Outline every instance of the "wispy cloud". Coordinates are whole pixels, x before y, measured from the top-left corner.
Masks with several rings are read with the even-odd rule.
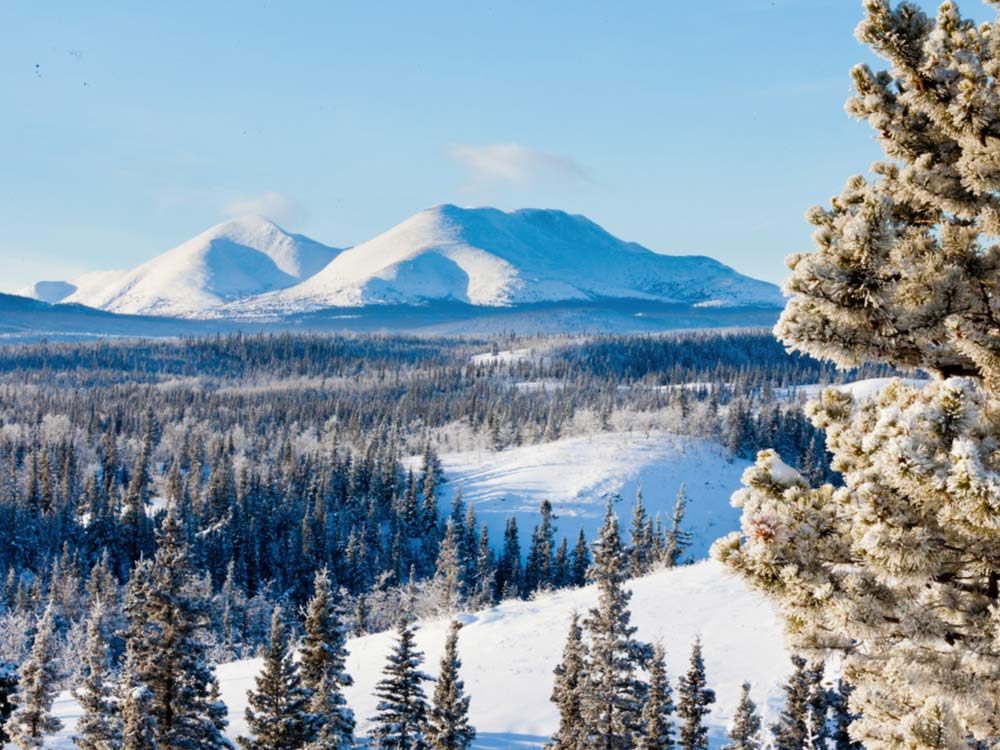
[[[449,155],[468,172],[470,188],[484,188],[507,185],[522,186],[554,181],[563,182],[588,183],[593,180],[588,170],[571,158],[534,149],[516,143],[475,146],[460,144],[449,147]]]
[[[259,215],[277,222],[286,222],[300,215],[301,208],[296,201],[283,194],[271,191],[267,191],[257,195],[235,197],[228,200],[223,207],[223,213],[228,216]]]

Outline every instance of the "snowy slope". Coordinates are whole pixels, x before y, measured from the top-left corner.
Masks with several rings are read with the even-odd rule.
[[[258,217],[245,217],[220,224],[98,288],[80,289],[64,300],[119,313],[189,316],[198,316],[226,302],[291,286],[311,276],[326,266],[340,251],[299,235],[290,234],[268,220]]]
[[[73,278],[68,281],[39,281],[16,292],[17,295],[26,297],[53,304],[63,301],[73,294],[88,295],[96,293],[109,285],[114,283],[126,274],[127,270],[92,271]]]
[[[474,507],[480,523],[487,523],[492,543],[498,547],[508,516],[516,516],[523,549],[538,518],[538,508],[543,499],[551,501],[556,517],[557,539],[567,535],[571,546],[581,528],[591,540],[602,522],[608,496],[622,496],[615,509],[626,529],[637,489],[642,488],[645,506],[651,517],[659,513],[668,524],[678,488],[683,481],[689,501],[684,527],[695,535],[689,555],[702,560],[714,540],[739,527],[739,511],[728,504],[749,462],[739,459],[730,461],[721,447],[715,443],[661,432],[647,434],[603,433],[586,437],[572,437],[538,445],[515,447],[500,452],[482,451],[441,455],[447,481],[441,491],[442,509],[449,508],[456,490],[461,489],[465,502]]]
[[[525,209],[508,213],[491,208],[466,209],[451,205],[441,205],[420,212],[377,237],[345,251],[319,273],[299,285],[234,306],[245,312],[298,312],[334,306],[357,306],[369,304],[412,304],[435,300],[451,300],[481,306],[501,306],[546,301],[624,298],[687,303],[720,303],[728,305],[781,305],[783,300],[776,286],[743,276],[708,257],[659,255],[637,244],[621,241],[586,218],[554,210]]]
[[[718,701],[709,718],[713,749],[721,746],[725,727],[736,706],[743,679],[754,683],[752,694],[765,712],[765,720],[775,718],[781,703],[780,683],[789,666],[781,641],[780,627],[771,608],[713,561],[661,572],[631,582],[633,619],[640,638],[650,641],[661,640],[667,651],[669,675],[673,683],[686,666],[691,641],[697,635],[702,636],[709,685],[717,691]],[[572,610],[583,611],[597,603],[594,587],[545,595],[529,602],[509,602],[484,612],[461,617],[467,623],[460,635],[460,655],[464,663],[462,673],[471,700],[470,716],[479,733],[474,747],[493,750],[540,746],[557,727],[558,715],[549,700],[553,669],[559,659]],[[348,669],[356,682],[346,695],[359,721],[359,736],[365,733],[376,705],[372,694],[394,636],[391,632],[350,640]],[[228,735],[234,738],[245,731],[246,691],[251,688],[260,662],[253,660],[222,665],[218,672],[230,720]],[[448,623],[442,620],[423,624],[417,635],[417,645],[426,653],[426,672],[436,675]],[[67,727],[47,744],[68,749],[78,708],[69,696],[63,693],[55,707]]]

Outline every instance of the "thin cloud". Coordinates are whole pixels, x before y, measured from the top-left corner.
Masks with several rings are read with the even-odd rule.
[[[235,217],[247,215],[259,215],[279,223],[289,221],[300,214],[300,207],[294,200],[280,193],[268,191],[258,195],[237,197],[227,201],[223,207],[223,212],[226,216]]]
[[[571,158],[529,148],[518,143],[477,146],[460,144],[449,147],[449,155],[467,171],[469,179],[467,187],[482,188],[507,185],[514,186],[525,186],[548,182],[590,183],[592,179],[588,170]]]

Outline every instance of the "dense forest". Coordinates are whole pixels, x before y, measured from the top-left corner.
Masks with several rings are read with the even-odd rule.
[[[545,503],[535,530],[509,525],[503,539],[489,539],[471,507],[439,504],[442,452],[477,446],[496,449],[598,431],[663,429],[720,440],[732,455],[751,456],[762,446],[777,447],[813,478],[832,479],[820,434],[804,419],[795,386],[887,372],[841,373],[812,359],[789,355],[766,332],[732,332],[640,337],[450,340],[379,336],[233,336],[199,340],[41,344],[0,349],[0,657],[18,663],[31,641],[28,627],[50,600],[58,603],[57,632],[67,648],[83,639],[88,602],[98,590],[111,613],[122,605],[125,587],[139,561],[153,557],[167,506],[172,506],[211,607],[213,647],[219,660],[254,653],[265,643],[273,608],[282,603],[294,613],[307,601],[316,571],[327,570],[358,632],[390,627],[406,582],[420,582],[424,612],[463,604],[482,605],[543,589],[583,584],[588,564],[588,539],[557,539]],[[638,560],[678,562],[683,531],[675,519],[640,518],[631,535]]]

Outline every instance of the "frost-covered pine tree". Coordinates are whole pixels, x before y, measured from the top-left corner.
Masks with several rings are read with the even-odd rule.
[[[444,536],[440,542],[433,582],[433,591],[437,606],[441,612],[448,614],[454,613],[458,608],[463,597],[463,570],[460,559],[458,528],[450,517],[446,523]]]
[[[38,622],[33,644],[28,657],[20,667],[18,688],[13,700],[16,708],[10,719],[8,731],[12,743],[23,750],[36,750],[42,747],[45,736],[57,732],[63,724],[52,712],[53,701],[58,690],[59,674],[57,664],[54,604],[50,601]]]
[[[303,685],[310,692],[309,709],[316,722],[314,733],[307,750],[346,750],[354,745],[355,718],[344,697],[344,689],[354,683],[346,668],[347,651],[346,647],[347,633],[339,612],[327,571],[323,568],[314,577],[314,593],[307,606],[305,622],[305,632],[300,651],[300,667]]]
[[[373,727],[371,733],[372,744],[379,750],[427,750],[424,732],[428,707],[422,683],[433,679],[420,670],[424,655],[415,646],[415,632],[412,622],[412,601],[399,618],[397,629],[397,641],[387,660],[382,679],[376,684],[375,693],[378,700],[375,716],[371,720]]]
[[[644,729],[641,714],[647,686],[638,676],[639,670],[645,669],[652,655],[652,646],[637,641],[634,636],[637,629],[630,622],[629,601],[632,593],[624,587],[629,575],[629,563],[623,547],[617,518],[610,500],[607,505],[604,522],[593,545],[594,561],[589,573],[598,590],[598,605],[589,611],[583,625],[589,639],[589,660],[584,718],[592,747],[596,750],[631,750]]]
[[[674,712],[671,688],[666,673],[665,654],[662,646],[656,645],[654,649],[652,658],[649,665],[649,681],[648,690],[642,712],[642,731],[636,744],[637,750],[672,750],[675,746],[672,716]]]
[[[689,669],[678,681],[678,693],[677,714],[679,726],[678,743],[679,750],[708,750],[708,728],[703,721],[710,711],[710,707],[715,701],[715,692],[708,688],[700,638],[696,639],[692,646]]]
[[[551,750],[587,750],[588,735],[584,718],[585,693],[587,686],[587,648],[583,641],[582,630],[578,613],[574,611],[561,662],[554,670],[555,678],[551,700],[558,708],[560,716],[559,726],[550,743],[547,747]]]
[[[469,724],[468,713],[470,698],[464,691],[464,684],[459,675],[461,664],[458,654],[458,636],[461,624],[453,619],[450,626],[430,709],[428,713],[426,727],[426,743],[431,750],[466,750],[476,735],[476,729]]]
[[[793,672],[784,685],[784,703],[778,721],[771,726],[775,750],[800,750],[805,744],[809,729],[812,723],[810,705],[813,695],[812,671],[806,659],[798,656],[792,656]]]
[[[872,167],[871,176],[855,175],[829,206],[811,210],[816,251],[790,256],[789,302],[775,330],[787,347],[849,366],[878,362],[929,374],[934,382],[922,388],[895,383],[869,399],[830,389],[809,410],[815,425],[826,430],[826,444],[843,487],[814,487],[770,452],[761,453],[733,502],[743,509],[742,532],[717,544],[715,555],[782,608],[789,645],[801,652],[841,652],[845,677],[855,686],[850,705],[860,716],[850,731],[868,750],[958,748],[1000,738],[1000,457],[1000,327],[996,324],[1000,294],[1000,143],[1000,22],[974,24],[947,1],[932,18],[911,3],[867,0],[857,37],[889,62],[889,70],[877,73],[861,64],[852,71],[855,92],[847,112],[870,123],[886,158]]]
[[[135,651],[130,647],[126,652],[117,687],[117,702],[120,712],[121,750],[158,750],[157,739],[158,733],[153,712],[153,695],[146,685],[139,682]]]
[[[126,612],[129,623],[125,639],[134,665],[134,682],[150,690],[149,707],[156,726],[155,740],[160,750],[214,750],[231,746],[223,734],[226,723],[226,709],[220,698],[217,679],[208,657],[208,643],[204,631],[209,621],[206,602],[191,571],[188,550],[183,538],[182,526],[176,515],[175,505],[170,505],[159,534],[159,544],[154,559],[141,562],[134,567],[126,596]]]
[[[740,701],[728,732],[728,741],[722,750],[761,750],[762,746],[760,734],[762,723],[756,705],[750,697],[751,686],[749,682],[743,682]]]
[[[117,708],[114,699],[110,671],[108,667],[108,647],[103,630],[105,614],[101,599],[96,599],[91,604],[87,627],[86,649],[83,655],[82,683],[74,690],[74,695],[80,707],[81,713],[76,725],[73,741],[82,750],[121,750],[121,730]]]
[[[850,710],[848,701],[851,691],[850,685],[844,679],[838,681],[836,690],[832,691],[830,699],[831,717],[831,729],[830,738],[832,745],[832,750],[864,750],[862,744],[851,739],[849,729],[857,717]]]
[[[313,716],[308,712],[309,692],[303,687],[298,665],[295,661],[282,609],[276,606],[272,615],[269,642],[260,672],[255,679],[255,689],[248,691],[248,704],[245,715],[250,737],[238,737],[238,743],[243,750],[300,750],[314,733]]]

